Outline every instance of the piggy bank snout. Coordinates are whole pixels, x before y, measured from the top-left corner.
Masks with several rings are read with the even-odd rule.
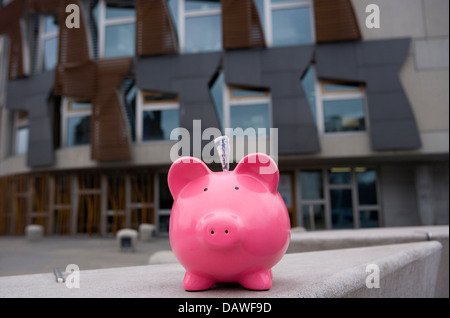
[[[204,216],[199,223],[198,233],[206,245],[213,248],[223,249],[230,248],[240,245],[243,239],[243,229],[242,220],[237,216],[233,214],[221,213],[211,213]]]

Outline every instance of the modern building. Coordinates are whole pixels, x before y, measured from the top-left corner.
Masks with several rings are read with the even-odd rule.
[[[449,2],[445,0],[236,0],[209,1],[173,0],[2,0],[0,8],[0,235],[22,235],[27,224],[42,224],[47,235],[91,234],[108,236],[125,227],[137,228],[140,223],[155,223],[160,235],[167,233],[172,199],[167,184],[167,173],[175,154],[203,154],[202,159],[207,161],[217,157],[208,146],[218,132],[224,135],[227,128],[234,128],[233,145],[251,151],[250,131],[257,131],[262,142],[257,148],[276,157],[280,171],[280,190],[290,214],[292,226],[301,226],[309,230],[449,224]],[[190,134],[189,147],[179,148],[181,130]],[[235,149],[234,163],[244,155]]]

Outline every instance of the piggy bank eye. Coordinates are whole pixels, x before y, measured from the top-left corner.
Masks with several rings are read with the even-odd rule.
[[[204,188],[203,192],[204,190],[206,192],[208,189],[209,188]]]
[[[239,190],[239,187],[235,187],[235,190]]]

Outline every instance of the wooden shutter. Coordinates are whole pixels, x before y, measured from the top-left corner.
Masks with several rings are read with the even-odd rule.
[[[59,9],[61,4],[64,1],[58,0],[29,0],[29,6],[31,11],[42,12],[40,13],[49,12],[53,12],[57,13]],[[72,3],[76,3],[74,0]]]
[[[258,12],[253,0],[222,0],[222,21],[223,45],[224,49],[230,49],[256,47],[264,47],[265,45],[264,34]]]
[[[350,0],[314,0],[314,8],[316,31],[316,43],[330,42],[356,40],[361,40],[361,35],[354,11]]]
[[[56,68],[54,93],[58,95],[72,96],[92,98],[94,94],[94,63],[90,59],[88,39],[87,33],[88,31],[83,19],[83,11],[80,9],[80,28],[76,28],[68,29],[65,24],[65,6],[72,3],[79,5],[79,0],[64,0],[59,8],[59,47],[58,64]]]
[[[24,50],[23,45],[25,37],[23,31],[21,19],[23,15],[26,3],[25,0],[16,0],[11,2],[6,6],[0,9],[0,34],[6,33],[9,37],[9,74],[8,72],[9,81],[23,76],[28,75],[24,65]]]
[[[130,143],[130,134],[123,106],[119,97],[118,88],[129,71],[131,66],[131,58],[123,58],[121,59],[108,59],[96,61],[96,74],[95,78],[96,90],[93,105],[91,121],[91,159],[100,161],[121,160],[128,160],[131,158]]]
[[[136,51],[138,56],[168,54],[177,53],[177,42],[173,25],[165,0],[136,0]]]

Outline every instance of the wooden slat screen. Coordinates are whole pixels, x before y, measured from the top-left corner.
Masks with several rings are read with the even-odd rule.
[[[30,10],[43,13],[44,12],[49,13],[49,12],[53,13],[57,13],[59,9],[61,4],[64,1],[58,0],[29,0],[29,4]],[[75,4],[75,1],[71,2]]]
[[[79,29],[68,29],[65,25],[65,19],[59,19],[59,56],[56,71],[55,87],[54,92],[58,95],[87,98],[93,101],[93,107],[91,121],[91,158],[98,161],[119,160],[127,160],[131,158],[130,147],[130,134],[118,94],[117,89],[130,69],[131,63],[131,58],[116,59],[92,60],[87,35],[88,30],[82,16]],[[64,17],[66,5],[72,3],[80,5],[79,0],[65,0],[59,11],[59,16]],[[81,9],[80,14],[84,14]]]
[[[93,75],[95,71],[95,66],[93,62],[90,58],[87,33],[88,31],[85,23],[80,23],[80,29],[73,28],[69,30],[65,24],[65,19],[59,18],[59,49],[58,64],[56,68],[55,79],[55,85],[54,92],[58,95],[72,96],[92,98],[95,92],[94,81]],[[64,0],[59,8],[59,17],[63,17],[66,15],[65,10],[65,5],[71,3],[79,5],[78,0]],[[82,22],[83,10],[80,13]]]
[[[172,21],[165,0],[136,0],[136,51],[138,56],[168,54],[172,54],[177,52],[177,41]]]
[[[265,43],[264,34],[256,6],[253,0],[222,0],[222,22],[223,44],[224,49],[230,49],[256,47],[264,47]]]
[[[125,117],[123,106],[117,90],[118,87],[130,70],[131,62],[131,58],[124,58],[122,59],[100,60],[96,62],[96,75],[95,77],[96,87],[91,120],[91,159],[100,161],[121,160],[129,160],[131,157],[130,144],[130,132]]]
[[[0,10],[0,34],[7,34],[9,37],[9,69],[8,78],[11,80],[27,75],[27,71],[24,66],[24,62],[23,41],[24,37],[23,30],[21,26],[21,19],[23,15],[26,3],[26,0],[16,0],[11,2]]]
[[[352,5],[350,0],[314,0],[314,8],[316,32],[316,43],[358,40],[362,38]]]

